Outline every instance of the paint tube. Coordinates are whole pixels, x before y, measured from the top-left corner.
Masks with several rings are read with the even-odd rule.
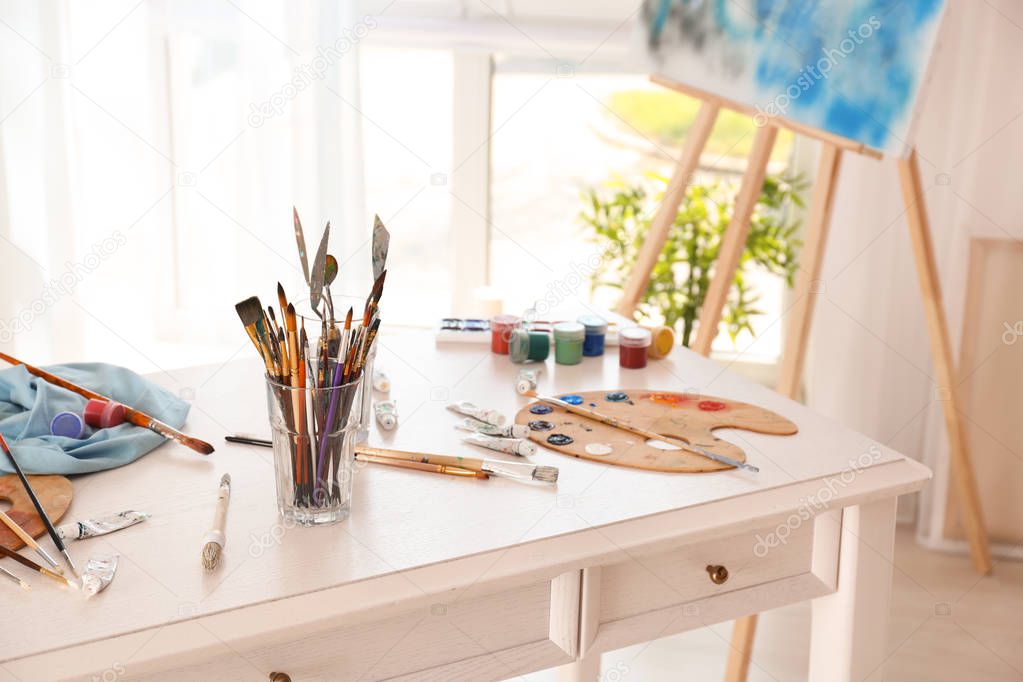
[[[391,386],[390,378],[382,371],[378,370],[374,370],[372,376],[372,383],[373,389],[382,393],[389,393]]]
[[[131,526],[141,522],[150,517],[148,513],[136,511],[125,511],[114,515],[93,519],[87,519],[59,526],[56,530],[59,537],[66,541],[75,541],[105,535]]]
[[[499,452],[521,456],[534,455],[537,450],[536,444],[530,441],[516,438],[498,438],[480,433],[473,433],[462,438],[463,441]]]
[[[467,416],[461,423],[455,425],[455,428],[459,430],[473,432],[501,438],[527,438],[529,434],[529,429],[527,425],[521,424],[511,424],[501,427],[490,424]]]
[[[520,369],[516,385],[516,392],[523,395],[536,390],[538,385],[538,381],[540,373],[540,369],[530,369]]]
[[[392,400],[376,401],[374,408],[377,422],[382,429],[390,431],[395,429],[398,424],[398,414],[396,405],[396,401]]]
[[[503,426],[506,420],[504,416],[495,410],[483,408],[479,407],[472,403],[467,401],[462,401],[448,405],[447,409],[466,416],[475,418],[481,421],[498,426]]]
[[[91,597],[105,589],[112,581],[116,573],[118,562],[118,555],[102,555],[89,559],[82,577],[82,589],[86,597]]]

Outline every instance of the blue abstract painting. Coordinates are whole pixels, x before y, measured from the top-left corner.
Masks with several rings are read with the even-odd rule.
[[[645,0],[642,7],[644,47],[652,72],[753,109],[758,123],[773,117],[787,118],[901,156],[909,147],[914,108],[933,48],[946,0]]]

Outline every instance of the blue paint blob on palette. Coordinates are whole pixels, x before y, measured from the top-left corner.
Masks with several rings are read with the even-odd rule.
[[[583,399],[580,395],[571,394],[559,397],[564,402],[573,405],[580,405],[583,403]]]
[[[535,404],[528,409],[532,414],[539,415],[543,415],[550,414],[553,410],[553,408],[547,405],[543,404]]]

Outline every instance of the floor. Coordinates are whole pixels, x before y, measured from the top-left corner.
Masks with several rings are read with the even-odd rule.
[[[993,575],[982,579],[973,572],[968,557],[931,552],[917,544],[909,528],[900,528],[897,537],[889,656],[880,669],[870,677],[870,682],[892,681],[905,682],[998,682],[1023,681],[1023,562],[997,561]],[[732,623],[722,624],[607,653],[603,656],[600,682],[652,682],[684,680],[722,680]],[[810,609],[807,603],[762,614],[749,682],[792,682],[806,680]],[[554,670],[519,678],[531,682],[554,682],[558,677]]]

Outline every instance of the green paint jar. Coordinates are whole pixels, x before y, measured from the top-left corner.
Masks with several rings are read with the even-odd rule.
[[[554,325],[553,331],[555,346],[555,359],[558,364],[571,365],[579,364],[583,356],[583,346],[585,335],[585,327],[577,322],[562,322]]]
[[[509,355],[511,360],[516,363],[523,363],[529,361],[542,362],[547,359],[550,349],[550,336],[545,332],[531,331],[521,328],[516,328],[511,333],[509,344]]]

